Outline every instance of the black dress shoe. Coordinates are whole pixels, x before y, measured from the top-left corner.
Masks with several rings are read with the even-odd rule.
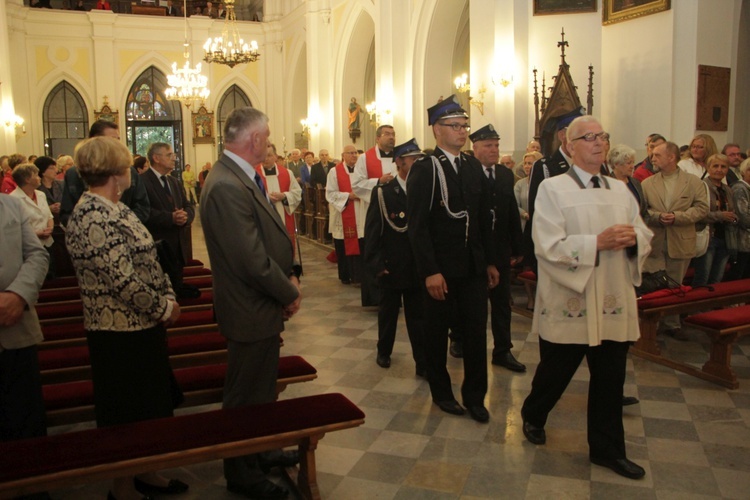
[[[227,490],[232,493],[244,496],[251,499],[277,499],[286,498],[289,493],[287,489],[277,485],[269,480],[266,480],[247,486],[227,482]]]
[[[298,450],[275,452],[268,458],[264,458],[263,454],[260,454],[258,458],[258,462],[261,469],[265,474],[269,473],[271,468],[278,467],[283,467],[283,468],[295,466],[299,463],[300,459]]]
[[[532,424],[528,422],[524,421],[523,424],[523,433],[527,440],[533,444],[538,445],[544,445],[546,442],[546,433],[544,429],[537,427]]]
[[[640,479],[644,477],[645,471],[643,468],[626,458],[614,459],[602,459],[591,457],[590,461],[594,464],[609,468],[616,473],[622,476],[632,479]]]
[[[468,411],[471,418],[481,423],[485,423],[489,421],[490,416],[488,410],[482,405],[467,405],[466,407]]]
[[[492,360],[493,365],[501,366],[515,372],[526,372],[526,366],[519,362],[513,355],[509,350],[505,352],[497,355],[493,355]]]
[[[376,360],[376,362],[380,367],[385,368],[389,368],[391,364],[391,360],[389,355],[378,354]]]
[[[451,356],[455,358],[463,358],[463,349],[461,341],[456,341],[450,340],[450,346],[449,351]]]
[[[435,404],[443,411],[455,415],[465,415],[465,410],[457,401],[453,400],[447,401],[435,401]]]
[[[108,490],[107,500],[117,500],[117,499],[110,490],[109,492]],[[153,497],[149,495],[144,495],[141,500],[154,500],[154,497]]]
[[[171,479],[167,486],[158,486],[147,483],[134,476],[134,485],[136,490],[144,495],[149,494],[164,494],[168,495],[173,494],[181,494],[188,490],[189,485],[177,479]]]
[[[629,396],[623,396],[622,401],[622,405],[625,406],[634,405],[639,403],[639,399],[635,397]]]

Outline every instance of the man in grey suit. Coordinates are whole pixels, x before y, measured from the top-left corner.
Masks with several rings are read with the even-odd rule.
[[[36,345],[43,340],[41,329],[34,305],[48,269],[49,255],[36,235],[19,201],[5,194],[0,194],[0,225],[2,232],[0,239],[0,348],[0,442],[46,435],[45,413]]]
[[[279,348],[279,336],[284,328],[284,322],[299,310],[301,299],[298,279],[300,268],[294,265],[292,244],[283,222],[268,199],[261,179],[254,169],[266,156],[269,137],[268,116],[253,108],[236,108],[227,119],[224,130],[225,150],[213,167],[202,190],[200,214],[213,274],[216,315],[220,333],[228,339],[228,365],[222,407],[229,408],[275,401]],[[291,466],[299,460],[296,452],[276,452],[224,460],[224,470],[228,491],[252,498],[284,498],[288,491],[268,480],[262,470],[277,465]]]

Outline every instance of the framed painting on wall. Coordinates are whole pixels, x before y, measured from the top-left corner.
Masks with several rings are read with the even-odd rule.
[[[671,0],[603,0],[603,7],[602,11],[603,19],[603,25],[606,25],[630,20],[639,17],[653,14],[665,11],[670,9]]]
[[[199,112],[192,113],[193,143],[196,144],[214,144],[214,128],[213,124],[214,116],[213,112],[209,113],[205,107],[201,106],[198,111]]]
[[[533,0],[533,15],[565,14],[597,12],[597,0]]]

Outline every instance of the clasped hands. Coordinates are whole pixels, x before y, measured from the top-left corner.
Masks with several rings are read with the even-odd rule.
[[[178,226],[182,226],[186,224],[188,220],[188,215],[186,211],[182,209],[177,209],[172,212],[173,223]]]
[[[597,251],[608,250],[620,250],[635,245],[637,241],[634,226],[629,224],[616,224],[609,227],[597,236]]]

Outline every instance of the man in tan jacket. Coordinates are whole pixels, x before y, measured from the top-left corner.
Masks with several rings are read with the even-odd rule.
[[[659,270],[666,270],[667,275],[678,283],[682,283],[691,258],[695,257],[696,237],[695,223],[704,218],[709,210],[705,184],[697,177],[683,171],[676,165],[679,158],[679,147],[670,141],[656,146],[653,152],[652,163],[661,170],[656,174],[644,180],[642,186],[648,207],[647,223],[654,233],[651,245],[653,249],[644,266],[644,272],[655,272]],[[686,336],[681,330],[679,316],[666,316],[662,321],[661,330],[679,340],[685,340]]]

